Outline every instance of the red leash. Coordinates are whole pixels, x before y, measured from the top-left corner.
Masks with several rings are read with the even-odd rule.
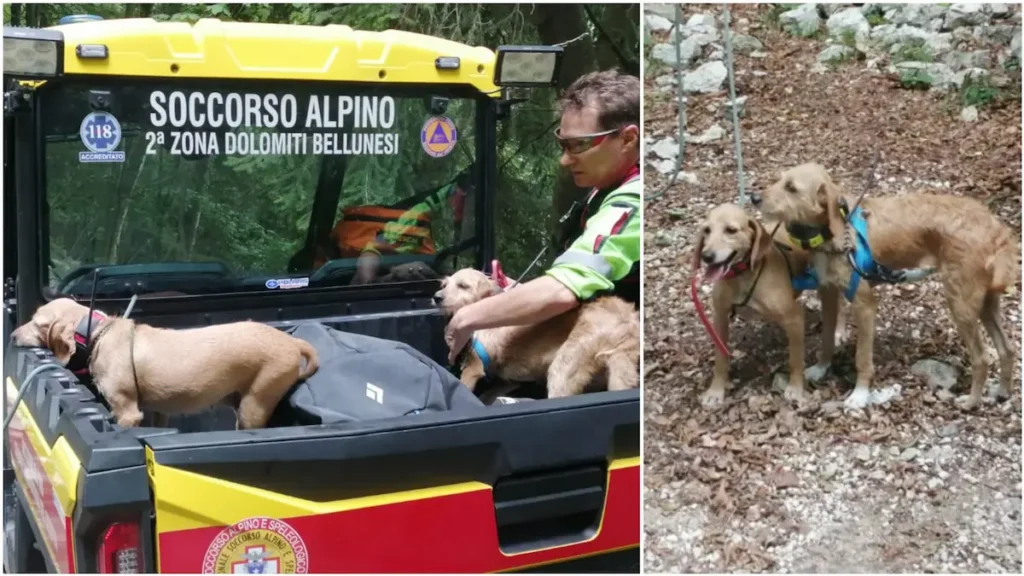
[[[499,261],[496,259],[492,261],[492,278],[502,290],[506,289],[509,285],[509,281],[507,277],[503,272]]]
[[[705,329],[711,337],[717,349],[726,357],[730,357],[730,352],[718,333],[715,330],[712,324],[707,317],[704,307],[699,298],[698,291],[698,273],[696,270],[691,277],[691,297],[695,306],[699,318]]]

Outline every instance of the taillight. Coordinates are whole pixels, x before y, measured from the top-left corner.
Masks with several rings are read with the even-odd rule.
[[[116,574],[134,574],[141,573],[141,565],[142,557],[140,545],[140,534],[139,525],[135,523],[113,523],[103,533],[100,538],[97,555],[97,569],[99,573]]]

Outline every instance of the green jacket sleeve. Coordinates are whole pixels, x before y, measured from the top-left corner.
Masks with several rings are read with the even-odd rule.
[[[628,275],[634,264],[641,260],[641,198],[639,192],[642,185],[637,180],[624,185],[607,196],[593,215],[587,220],[584,231],[563,254],[558,257],[546,274],[554,278],[567,287],[581,301],[589,300],[599,293],[612,290],[615,283]]]

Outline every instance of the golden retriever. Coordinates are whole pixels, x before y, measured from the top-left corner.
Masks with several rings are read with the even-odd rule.
[[[710,210],[696,234],[692,265],[695,273],[703,261],[705,279],[712,282],[713,327],[724,343],[728,343],[729,323],[734,309],[743,314],[752,312],[782,327],[787,337],[789,357],[789,380],[784,395],[788,400],[799,401],[805,397],[805,380],[817,381],[826,373],[831,363],[836,341],[845,339],[845,321],[839,289],[824,286],[818,290],[822,302],[823,340],[818,363],[804,371],[804,345],[805,327],[804,308],[797,298],[802,290],[794,288],[794,278],[802,275],[809,263],[809,253],[788,243],[783,232],[776,230],[775,238],[741,207],[734,204],[721,204]],[[714,374],[710,387],[702,396],[702,402],[706,407],[721,404],[729,383],[729,359],[716,345]]]
[[[809,163],[785,170],[777,181],[752,198],[766,216],[779,219],[787,225],[797,224],[816,228],[829,238],[813,250],[813,264],[823,285],[847,289],[855,272],[847,253],[856,243],[865,241],[875,262],[891,270],[934,269],[941,280],[950,315],[969,351],[972,367],[970,395],[957,399],[963,409],[974,409],[981,397],[988,368],[978,327],[979,319],[994,342],[1000,361],[1000,397],[1010,397],[1014,354],[1001,323],[1000,295],[1019,279],[1019,247],[1011,230],[977,200],[957,196],[920,193],[897,196],[864,198],[859,205],[866,222],[867,235],[859,240],[845,212],[854,209],[854,203],[839,188],[822,165]],[[873,348],[876,300],[872,287],[876,280],[861,278],[852,299],[856,331],[857,386],[845,402],[850,409],[862,408],[868,402],[873,371]]]
[[[471,342],[468,346],[460,380],[472,391],[487,372],[509,381],[520,382],[547,380],[548,398],[563,397],[582,393],[590,382],[599,376],[606,376],[608,390],[623,390],[639,387],[640,325],[638,315],[632,305],[617,297],[605,296],[583,304],[575,309],[535,325],[511,326],[478,331],[474,336],[478,346],[482,346],[488,361],[487,366]],[[450,315],[461,308],[498,293],[499,287],[482,272],[472,269],[463,269],[442,280],[442,287],[434,296],[434,301]]]
[[[139,426],[145,410],[165,414],[194,412],[225,402],[236,408],[238,429],[263,428],[281,399],[299,379],[307,378],[318,369],[317,351],[308,343],[267,325],[255,322],[241,322],[182,330],[160,329],[122,318],[109,317],[91,326],[89,369],[96,386],[109,404],[118,424],[123,427]],[[60,363],[66,365],[76,349],[75,331],[80,321],[88,316],[89,309],[69,298],[59,298],[41,306],[30,320],[12,333],[16,346],[48,347]]]

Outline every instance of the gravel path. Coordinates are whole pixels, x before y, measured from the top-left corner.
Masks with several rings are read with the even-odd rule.
[[[734,320],[731,332],[733,386],[720,410],[703,409],[699,397],[710,382],[714,351],[688,297],[688,264],[693,230],[710,206],[736,200],[736,169],[731,126],[722,108],[728,94],[721,91],[688,96],[688,134],[699,135],[718,125],[726,136],[687,146],[683,178],[645,211],[645,308],[644,569],[650,572],[1021,572],[1021,414],[1019,349],[1013,400],[987,403],[968,415],[955,407],[951,399],[968,387],[967,354],[947,314],[936,282],[879,289],[874,386],[897,394],[890,402],[848,414],[837,405],[853,387],[852,342],[840,347],[836,373],[813,387],[813,399],[799,408],[784,402],[772,375],[785,368],[785,338],[780,328],[757,321]],[[976,122],[961,121],[962,95],[905,90],[877,63],[856,59],[823,71],[816,60],[826,45],[824,38],[794,38],[773,25],[779,13],[769,5],[734,5],[735,32],[755,36],[764,46],[736,57],[738,94],[747,97],[742,125],[747,180],[753,186],[769,184],[781,168],[812,160],[827,166],[840,185],[858,194],[875,148],[881,152],[875,194],[897,194],[926,188],[979,198],[1017,231],[1021,222],[1021,117],[1019,72],[1009,77],[1018,97],[980,107]],[[677,137],[675,97],[666,69],[648,61],[645,85],[645,150],[669,149]],[[911,373],[912,364],[929,357],[954,368],[960,376],[951,392]],[[1021,342],[1020,285],[1002,300],[1009,341]],[[804,295],[808,313],[807,362],[813,362],[819,346],[820,317],[814,297]],[[666,158],[648,154],[644,173],[649,195],[666,183]],[[720,6],[685,5],[685,18],[702,13],[719,15]],[[706,45],[690,69],[714,59],[715,42]],[[654,31],[647,44],[670,41],[667,30]],[[648,14],[672,14],[663,7],[647,5]]]

